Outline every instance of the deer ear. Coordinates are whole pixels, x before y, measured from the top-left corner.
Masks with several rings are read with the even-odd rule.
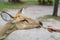
[[[1,15],[2,19],[8,22],[12,22],[12,16],[6,12],[4,11],[2,11]]]
[[[19,14],[23,14],[23,12],[24,8],[22,8],[16,13]]]
[[[20,13],[23,13],[24,8],[21,8],[20,11]]]
[[[24,9],[25,8],[21,8],[20,10],[21,14],[22,12]]]

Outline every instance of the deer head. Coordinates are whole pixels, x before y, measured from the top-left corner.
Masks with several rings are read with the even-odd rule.
[[[19,10],[21,11],[17,11],[19,12],[15,15],[17,16],[12,16],[8,13],[3,11],[1,14],[1,16],[3,19],[4,20],[11,24],[13,23],[13,26],[15,23],[15,27],[18,29],[22,29],[29,28],[33,28],[41,26],[42,25],[41,21],[40,23],[28,17],[24,16],[22,16],[22,10],[24,9]]]
[[[12,29],[13,31],[17,29],[18,30],[24,29],[37,28],[41,26],[43,24],[40,22],[38,22],[28,17],[22,15],[22,11],[23,9],[20,10],[20,12],[19,10],[15,16],[12,16],[8,13],[4,11],[3,10],[1,14],[0,14],[3,20],[7,22],[5,26],[0,30],[0,36],[1,36],[8,31],[9,32],[8,28],[9,29]],[[14,28],[15,28],[15,29],[14,30]]]

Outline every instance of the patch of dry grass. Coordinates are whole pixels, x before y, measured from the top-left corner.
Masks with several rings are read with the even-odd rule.
[[[45,16],[37,18],[38,20],[43,21],[48,21],[46,20],[51,18],[59,21],[60,21],[60,16],[56,16],[58,17],[50,15],[45,15]]]

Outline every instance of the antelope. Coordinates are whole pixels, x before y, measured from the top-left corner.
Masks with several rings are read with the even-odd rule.
[[[19,10],[15,16],[13,16],[8,13],[4,11],[0,14],[2,19],[7,22],[3,27],[1,25],[0,30],[0,39],[2,39],[6,37],[6,35],[7,35],[16,30],[23,30],[27,29],[36,28],[40,27],[42,24],[41,22],[37,22],[37,21],[28,17],[22,15],[22,11],[23,9],[20,10],[20,12]]]

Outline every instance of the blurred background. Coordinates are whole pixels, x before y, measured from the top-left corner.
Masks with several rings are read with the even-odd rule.
[[[19,9],[23,7],[34,6],[32,5],[37,5],[42,6],[40,5],[50,6],[56,6],[53,8],[55,8],[53,12],[54,12],[55,15],[56,17],[57,15],[55,13],[57,13],[58,5],[60,2],[60,0],[0,0],[0,11],[10,9]],[[55,5],[55,4],[56,4],[57,5]]]
[[[25,6],[24,4],[28,4],[29,7],[29,4],[42,5],[53,5],[55,0],[0,0],[0,11],[4,9],[9,9],[20,8],[24,5]],[[60,1],[59,2],[60,4]]]
[[[60,27],[60,0],[0,0],[0,12],[4,10],[10,10],[6,12],[10,13],[14,15],[16,12],[17,14],[17,11],[24,7],[25,9],[23,11],[24,15],[28,17],[30,17],[37,20],[38,21],[42,21],[44,25],[44,26],[48,24],[52,24],[56,26],[56,27]],[[39,33],[40,31],[39,36],[42,36],[37,39],[38,40],[38,39],[42,40],[60,40],[60,32],[59,34],[55,33],[52,34],[53,35],[51,38],[51,35],[50,37],[51,33],[50,34],[50,36],[49,34],[49,32],[46,32],[46,29],[42,30],[43,29],[39,30],[37,30],[37,31],[39,31]],[[0,24],[3,24],[3,22],[0,18]],[[38,38],[38,34],[34,36],[33,33],[32,36],[35,37],[37,36]],[[16,36],[18,39],[17,40],[21,38],[17,36],[15,35],[13,35]],[[10,36],[13,38],[14,38],[12,35]],[[7,38],[7,39],[11,39],[9,38],[11,37]],[[20,35],[20,34],[21,33],[17,34]],[[30,33],[27,34],[30,35]],[[24,34],[26,34],[25,32]],[[27,35],[26,37],[28,37]],[[13,10],[12,11],[12,9],[13,9]],[[43,17],[42,18],[42,16],[43,16]],[[24,35],[23,34],[23,36],[24,36]],[[23,40],[23,37],[22,38]],[[30,39],[31,39],[31,38],[30,37]],[[40,39],[40,38],[41,38],[42,39]],[[35,39],[33,39],[33,40],[34,40]],[[35,31],[34,29],[35,32],[36,30]],[[37,32],[36,32],[36,33],[37,33]]]

